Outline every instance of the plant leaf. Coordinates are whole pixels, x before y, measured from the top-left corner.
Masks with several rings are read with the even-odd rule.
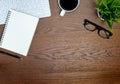
[[[99,1],[97,0],[95,0],[96,5],[98,6],[99,5]]]
[[[106,23],[109,27],[111,32],[113,31],[113,29],[112,25],[113,25],[112,21],[105,21]]]

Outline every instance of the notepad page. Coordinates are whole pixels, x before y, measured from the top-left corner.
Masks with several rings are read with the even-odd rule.
[[[27,56],[32,40],[33,37],[38,23],[39,19],[30,15],[25,14],[20,12],[14,11],[16,10],[12,10],[8,13],[11,15],[8,16],[6,25],[3,33],[0,47],[14,52],[22,55]]]
[[[51,14],[49,0],[0,0],[0,24],[4,24],[9,10],[11,9],[15,9],[15,10],[23,12],[27,14],[29,14],[36,17],[41,18],[47,17],[51,16]]]

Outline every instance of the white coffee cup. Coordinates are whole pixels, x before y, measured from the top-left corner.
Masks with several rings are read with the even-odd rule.
[[[59,7],[63,10],[60,12],[60,16],[64,16],[66,12],[71,12],[77,9],[80,3],[80,0],[58,0]]]

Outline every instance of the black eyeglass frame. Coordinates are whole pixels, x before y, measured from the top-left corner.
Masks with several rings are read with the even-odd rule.
[[[83,24],[86,29],[92,32],[96,30],[98,30],[98,35],[103,38],[108,39],[113,35],[110,31],[96,24],[92,22],[87,19],[85,19],[84,22],[84,24]],[[86,25],[89,25],[87,24],[91,24],[96,28],[92,30],[91,30],[86,27]],[[106,36],[106,37],[101,36],[100,33],[101,29],[102,30],[105,32]]]

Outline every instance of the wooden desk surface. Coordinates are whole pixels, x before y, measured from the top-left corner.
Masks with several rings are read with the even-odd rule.
[[[120,25],[118,24],[114,24],[115,28],[113,32],[113,36],[109,39],[107,40],[99,37],[96,31],[92,33],[83,28],[83,21],[84,19],[88,19],[106,28],[107,29],[109,29],[105,24],[104,22],[100,21],[96,14],[94,1],[92,0],[81,0],[81,2],[79,8],[75,11],[71,13],[67,13],[64,17],[59,17],[60,8],[58,7],[57,0],[50,0],[50,1],[52,16],[48,18],[40,19],[40,21],[38,25],[37,30],[35,35],[30,49],[29,56],[24,58],[23,60],[19,60],[2,54],[0,54],[0,84],[120,84]]]

